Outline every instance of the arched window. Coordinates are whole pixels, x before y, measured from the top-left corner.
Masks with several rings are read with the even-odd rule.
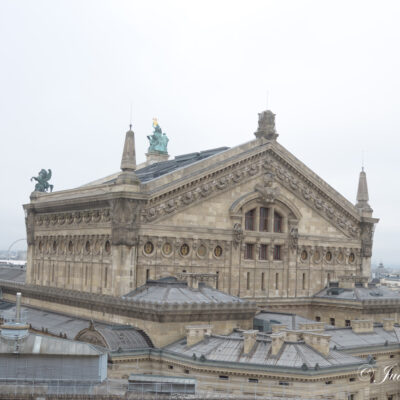
[[[283,231],[283,218],[279,213],[275,212],[274,212],[274,232],[278,233],[282,233]]]
[[[245,213],[245,229],[247,230],[254,231],[255,229],[255,219],[256,209],[253,209]]]

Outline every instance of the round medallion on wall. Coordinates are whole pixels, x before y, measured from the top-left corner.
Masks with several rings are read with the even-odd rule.
[[[162,251],[164,254],[164,255],[168,256],[172,254],[172,245],[168,242],[167,242],[163,244]]]
[[[154,246],[152,242],[148,241],[149,242],[146,242],[144,246],[144,250],[145,254],[149,255],[153,253],[154,249]]]
[[[205,257],[207,253],[207,247],[202,244],[201,244],[198,249],[197,254],[200,258],[201,258]]]
[[[313,261],[317,263],[321,261],[321,253],[317,250],[314,252]]]
[[[354,253],[351,253],[349,256],[349,263],[353,263],[355,261],[355,257]]]
[[[303,250],[301,253],[301,259],[302,261],[306,261],[308,257],[308,254],[306,250]]]
[[[217,257],[218,258],[222,256],[222,247],[218,245],[218,246],[215,247],[214,252],[215,257]]]
[[[332,253],[329,251],[328,251],[325,256],[326,261],[330,262],[332,259]]]
[[[188,255],[190,250],[189,245],[188,246],[185,242],[180,248],[180,253],[182,256],[186,256]]]

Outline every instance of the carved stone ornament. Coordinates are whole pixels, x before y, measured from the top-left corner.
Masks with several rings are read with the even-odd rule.
[[[27,241],[28,245],[33,245],[34,243],[34,233],[35,217],[33,211],[29,210],[28,209],[25,220],[26,224],[27,237]]]
[[[138,216],[140,209],[138,203],[131,199],[120,198],[113,201],[112,206],[112,240],[113,244],[122,244],[131,246],[137,243]]]
[[[373,236],[374,234],[374,223],[364,222],[361,225],[361,230],[362,256],[365,257],[371,257],[372,255]]]
[[[258,184],[255,186],[255,191],[259,192],[262,196],[262,200],[267,203],[273,203],[280,193],[279,187],[276,187],[276,185],[274,185],[274,174],[270,172],[267,172],[263,177],[263,183],[262,185]]]
[[[276,132],[275,125],[275,115],[269,110],[263,112],[258,114],[259,117],[258,122],[258,128],[254,135],[258,138],[264,138],[270,140],[275,140],[279,136]]]
[[[243,238],[243,231],[242,227],[240,223],[235,223],[233,227],[234,240],[233,243],[235,248],[237,248],[240,244]]]
[[[298,234],[298,230],[297,226],[293,226],[290,230],[290,247],[292,250],[296,250],[298,245],[298,239],[299,235]]]

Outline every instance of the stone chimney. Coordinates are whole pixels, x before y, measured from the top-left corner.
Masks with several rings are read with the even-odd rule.
[[[351,320],[351,326],[354,333],[369,333],[374,331],[374,325],[372,320]]]
[[[249,354],[253,348],[256,342],[258,330],[249,330],[243,332],[244,341],[244,345],[243,354]]]
[[[135,142],[134,133],[130,127],[129,131],[126,133],[124,146],[123,153],[121,161],[121,172],[117,179],[117,183],[124,184],[131,184],[136,185],[141,184],[135,172],[136,168]]]
[[[393,331],[394,329],[394,324],[395,320],[390,318],[384,318],[383,321],[383,329],[386,331]]]
[[[210,325],[194,325],[190,326],[185,326],[186,331],[187,343],[187,347],[190,347],[203,340],[204,340],[206,335],[211,335],[212,330],[212,326]]]
[[[325,356],[328,356],[331,336],[326,334],[321,333],[307,332],[303,332],[303,338],[306,344]]]
[[[299,329],[305,331],[313,330],[314,331],[324,331],[325,322],[308,322],[306,323],[299,323]]]
[[[278,333],[274,333],[270,335],[270,336],[272,340],[271,351],[271,355],[276,356],[279,352],[281,349],[283,345],[285,340],[286,334],[285,332],[280,332]]]
[[[272,333],[277,333],[288,329],[287,325],[281,324],[273,324],[272,327]]]

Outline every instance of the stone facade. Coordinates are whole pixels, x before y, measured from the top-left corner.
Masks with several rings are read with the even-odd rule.
[[[307,298],[326,286],[327,282],[344,275],[369,275],[373,233],[376,222],[364,194],[363,186],[362,201],[355,206],[344,198],[279,144],[273,117],[261,114],[256,139],[148,180],[143,180],[133,161],[129,163],[129,154],[136,154],[132,145],[133,133],[128,135],[122,163],[129,164],[115,179],[107,179],[76,189],[50,193],[33,193],[29,204],[25,205],[28,247],[27,283],[115,296],[121,296],[151,279],[186,273],[215,274],[215,287],[225,292],[265,304],[267,299]]]

